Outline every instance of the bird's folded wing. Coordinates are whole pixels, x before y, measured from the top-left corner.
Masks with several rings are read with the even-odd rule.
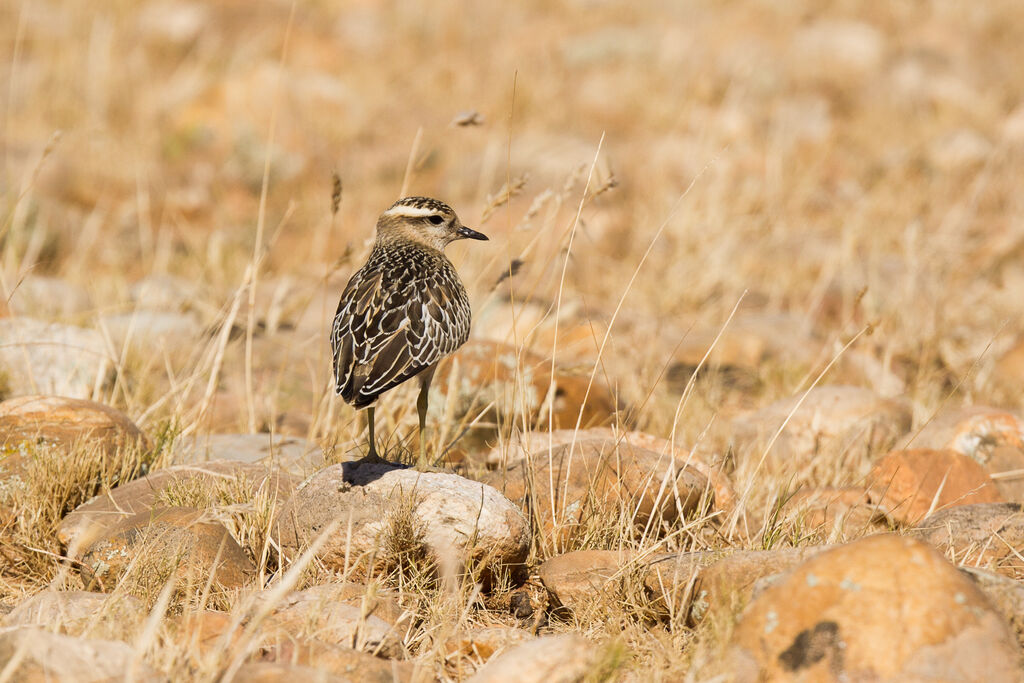
[[[458,348],[469,336],[469,309],[463,292],[442,286],[431,278],[405,283],[385,283],[379,275],[353,279],[342,298],[333,332],[337,391],[354,404],[369,404],[380,394],[421,372]]]

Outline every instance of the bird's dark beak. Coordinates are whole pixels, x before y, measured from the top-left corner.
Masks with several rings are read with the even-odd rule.
[[[487,236],[477,231],[471,229],[461,225],[456,231],[460,238],[465,238],[484,241],[490,240]]]

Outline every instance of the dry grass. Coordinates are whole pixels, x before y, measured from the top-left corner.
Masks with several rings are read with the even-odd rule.
[[[339,460],[363,453],[362,418],[332,397],[327,332],[341,287],[368,251],[375,216],[402,191],[443,197],[493,241],[450,249],[472,297],[478,338],[497,338],[574,367],[589,381],[609,384],[629,409],[620,421],[683,445],[735,472],[747,519],[702,513],[675,521],[639,523],[630,501],[602,507],[570,530],[534,524],[531,567],[563,549],[627,549],[642,555],[733,547],[764,548],[832,541],[783,508],[799,485],[863,485],[869,458],[864,452],[822,453],[811,465],[762,471],[756,454],[730,450],[729,418],[820,384],[853,384],[883,390],[891,375],[912,403],[916,428],[944,407],[973,403],[1023,407],[1019,385],[1003,383],[995,361],[1022,333],[1024,132],[1023,11],[1017,2],[826,3],[479,3],[462,6],[305,3],[165,3],[93,4],[55,1],[0,5],[0,287],[13,313],[106,329],[103,316],[136,310],[130,287],[144,276],[173,274],[189,291],[172,309],[194,317],[203,335],[165,346],[138,335],[108,344],[117,379],[99,387],[93,398],[123,409],[159,444],[175,433],[267,431],[313,438]],[[554,618],[546,630],[580,630],[602,644],[596,679],[704,680],[712,676],[732,626],[729,619],[708,620],[694,631],[681,615],[657,622],[631,569],[615,592],[570,620]],[[134,474],[126,458],[97,470],[86,448],[66,458],[40,455],[13,496],[2,543],[0,595],[7,604],[54,581],[74,586],[52,532],[62,515],[100,489]],[[405,643],[425,679],[461,676],[445,658],[444,637],[476,625],[519,623],[507,613],[509,585],[484,595],[470,582],[455,588],[431,579],[410,502],[407,515],[393,515],[377,578],[399,589],[416,623]],[[275,510],[270,498],[228,484],[167,492],[165,503],[211,507],[249,554],[269,590],[346,578],[307,557],[279,567],[269,534]],[[674,361],[698,330],[725,330],[745,315],[782,312],[798,322],[779,324],[774,344],[794,351],[721,372],[706,364],[693,376]],[[136,645],[147,661],[178,679],[213,680],[257,646],[244,640],[199,657],[159,613]],[[488,418],[489,404],[458,416],[451,400],[437,399],[431,409],[430,449],[442,466]],[[377,428],[391,458],[409,460],[416,445],[413,388],[402,387],[379,406]],[[25,303],[22,283],[39,276],[58,277],[89,297],[91,304],[69,311]],[[249,625],[260,621],[244,594],[221,606]],[[171,595],[153,572],[147,602],[167,608]],[[500,444],[529,421],[522,416],[489,437]]]

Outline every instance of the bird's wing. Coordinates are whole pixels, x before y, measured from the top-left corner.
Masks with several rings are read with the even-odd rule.
[[[336,388],[346,401],[358,406],[369,405],[381,394],[431,366],[463,344],[469,336],[470,312],[464,289],[436,277],[428,277],[388,282],[378,273],[353,277],[343,296],[335,321],[333,338],[335,354]]]

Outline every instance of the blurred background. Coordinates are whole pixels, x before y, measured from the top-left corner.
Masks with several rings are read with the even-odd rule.
[[[0,146],[3,283],[11,314],[100,328],[122,366],[122,381],[99,392],[149,423],[199,402],[209,372],[222,371],[208,420],[211,429],[257,428],[323,436],[330,427],[315,422],[329,380],[325,330],[344,282],[366,254],[377,215],[403,193],[439,196],[493,240],[450,250],[474,297],[477,337],[552,348],[557,319],[561,362],[593,363],[609,329],[601,373],[644,428],[696,436],[713,416],[765,403],[800,389],[851,339],[857,338],[826,379],[912,397],[918,416],[930,414],[952,391],[979,402],[1021,403],[1024,319],[1024,177],[1024,7],[1014,0],[906,2],[601,2],[201,2],[173,1],[88,3],[8,0],[0,5]],[[680,425],[675,409],[681,387],[735,307],[714,362],[731,370],[700,386]],[[234,332],[218,365],[202,352],[227,319]],[[133,323],[142,333],[126,334],[124,316],[144,309],[179,315]],[[247,388],[243,379],[245,333],[255,338]],[[336,214],[331,210],[334,173],[343,188]],[[166,324],[159,341],[128,342]],[[229,315],[247,277],[256,286]]]
[[[896,656],[915,662],[954,661],[961,680],[1011,660],[995,646],[1012,637],[979,600],[986,584],[1020,636],[1024,540],[1019,518],[1024,482],[1024,3],[1019,0],[547,0],[451,2],[285,0],[0,0],[0,399],[38,394],[96,400],[103,406],[49,399],[26,419],[15,402],[0,402],[0,433],[32,439],[0,453],[0,617],[41,587],[85,587],[60,557],[82,549],[58,535],[73,508],[103,490],[97,518],[125,537],[142,537],[106,511],[127,509],[148,530],[156,506],[186,507],[183,528],[212,513],[237,542],[239,585],[276,603],[285,589],[350,581],[349,539],[365,536],[389,590],[354,585],[359,631],[281,622],[290,648],[312,633],[388,654],[362,630],[379,596],[391,595],[410,660],[376,661],[389,681],[401,665],[423,673],[403,680],[461,680],[490,654],[533,633],[577,633],[600,645],[600,669],[629,681],[724,680],[726,644],[748,624],[751,643],[775,628],[769,665],[863,672]],[[454,243],[448,251],[473,300],[473,339],[440,369],[431,390],[427,451],[446,472],[437,497],[457,496],[454,472],[502,490],[487,503],[506,531],[480,537],[465,513],[438,512],[420,525],[418,491],[389,490],[387,507],[359,487],[361,532],[348,525],[343,566],[320,558],[305,570],[271,548],[283,496],[313,471],[366,453],[365,420],[334,395],[328,334],[339,296],[371,248],[377,216],[402,195],[437,196],[491,241]],[[207,603],[215,561],[188,553],[202,580],[172,599],[162,586],[182,557],[104,538],[95,545],[143,562],[114,587],[147,601],[137,623],[106,611],[129,636],[132,666],[143,659],[174,680],[224,680],[249,654],[293,660],[301,650],[267,650],[255,636],[267,610],[242,599]],[[436,524],[476,544],[484,563],[498,546],[529,548],[527,585],[482,595],[473,580],[451,593],[420,553]],[[378,446],[390,460],[416,461],[415,382],[384,395],[376,410]],[[113,466],[87,449],[39,449],[43,429],[94,434],[95,413],[149,439],[145,457],[116,445]],[[970,580],[905,545],[918,521],[944,508],[929,541],[964,569],[995,568],[1011,585]],[[273,466],[275,475],[166,479],[168,465],[209,459]],[[885,536],[832,556],[830,570],[768,577],[830,544],[893,529],[906,534],[894,551]],[[333,469],[291,500],[292,511],[344,496]],[[762,621],[735,621],[752,591],[768,586],[774,601]],[[587,607],[565,616],[550,578],[562,571]],[[465,640],[453,630],[494,626],[514,640]],[[848,595],[844,615],[806,597],[815,593]],[[697,562],[721,578],[694,592]],[[579,635],[544,652],[586,652]],[[35,629],[22,642],[54,651]],[[116,502],[141,490],[144,508]],[[128,486],[143,462],[154,474]],[[560,566],[570,550],[596,551]],[[517,674],[531,662],[512,652]],[[247,624],[236,653],[231,634]]]

